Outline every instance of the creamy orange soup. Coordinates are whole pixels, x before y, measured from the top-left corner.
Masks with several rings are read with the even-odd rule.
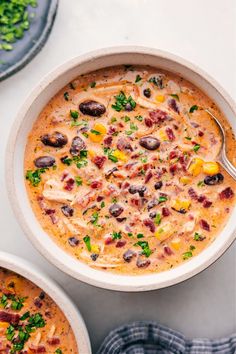
[[[67,320],[61,311],[51,298],[35,285],[21,276],[0,267],[0,353],[13,353],[28,354],[35,353],[76,354],[78,352],[73,332]]]
[[[105,69],[78,77],[50,100],[37,119],[28,138],[25,154],[25,166],[26,188],[36,217],[46,232],[68,253],[92,267],[128,274],[139,274],[143,272],[160,272],[176,266],[198,254],[214,240],[226,223],[235,202],[234,190],[236,184],[217,162],[217,154],[221,145],[221,137],[215,124],[204,109],[208,109],[220,119],[224,125],[227,135],[229,157],[235,163],[235,141],[230,127],[217,107],[204,93],[182,78],[155,68],[125,66]]]

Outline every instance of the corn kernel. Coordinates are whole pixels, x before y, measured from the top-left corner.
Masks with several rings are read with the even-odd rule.
[[[159,132],[159,136],[160,140],[165,141],[169,140],[168,139],[168,137],[166,133],[163,129],[160,129]]]
[[[202,171],[202,167],[204,163],[204,161],[203,160],[199,158],[195,158],[191,163],[188,169],[188,172],[194,176],[195,176],[199,175]]]
[[[119,160],[126,162],[128,159],[127,155],[121,151],[117,150],[116,149],[113,153],[113,157],[114,156]]]
[[[21,283],[19,278],[15,276],[11,276],[6,279],[5,284],[6,289],[10,292],[15,292],[19,291],[21,287]]]
[[[157,95],[156,97],[156,101],[157,101],[161,103],[162,103],[166,100],[165,99],[164,95]]]
[[[173,201],[171,206],[174,210],[179,211],[184,210],[182,211],[186,211],[190,208],[191,204],[190,200],[186,199],[177,199]]]
[[[94,150],[88,150],[88,154],[92,160],[96,155],[96,154]]]
[[[180,177],[180,182],[185,185],[190,183],[191,182],[191,178],[187,176],[182,176],[184,177]]]
[[[181,240],[178,238],[174,238],[176,239],[173,239],[170,243],[173,248],[178,251],[180,249],[181,245]]]
[[[7,329],[9,327],[9,323],[7,322],[0,322],[0,329]]]
[[[95,123],[93,127],[93,129],[99,132],[104,135],[105,133],[106,135],[107,130],[105,126],[103,124],[99,123]]]
[[[157,230],[154,235],[155,235],[156,238],[161,242],[163,241],[172,235],[174,231],[173,228],[170,223],[166,223],[166,224],[159,228]]]
[[[216,162],[205,162],[203,165],[203,172],[208,175],[213,175],[219,173],[220,167],[219,169],[219,164]]]
[[[91,245],[91,251],[92,253],[99,254],[100,250],[99,246],[95,244]]]

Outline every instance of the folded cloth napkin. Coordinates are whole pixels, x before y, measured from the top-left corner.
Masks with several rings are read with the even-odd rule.
[[[209,354],[213,353],[224,354],[236,354],[236,334],[230,336],[219,340],[199,339],[187,340],[183,334],[161,325],[155,322],[142,321],[140,322],[136,322],[122,326],[110,332],[102,344],[97,354],[176,354]]]

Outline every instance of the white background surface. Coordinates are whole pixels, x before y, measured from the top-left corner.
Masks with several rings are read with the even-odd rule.
[[[88,327],[94,351],[95,351],[109,330],[123,323],[135,320],[152,319],[181,331],[188,337],[205,337],[216,338],[236,332],[236,243],[231,247],[222,258],[208,269],[192,279],[171,288],[140,294],[118,293],[95,288],[70,278],[54,268],[33,249],[16,222],[7,199],[4,177],[4,154],[8,135],[18,109],[30,91],[42,77],[59,64],[74,56],[102,47],[115,45],[134,44],[155,47],[173,52],[197,64],[218,80],[225,89],[236,99],[236,0],[168,0],[60,0],[59,11],[50,37],[46,45],[36,58],[25,68],[13,77],[0,84],[0,205],[1,249],[16,254],[34,262],[46,271],[62,285],[78,305]]]

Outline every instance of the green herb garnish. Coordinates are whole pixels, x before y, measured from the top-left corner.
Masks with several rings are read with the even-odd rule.
[[[96,82],[95,81],[90,83],[90,87],[93,88],[96,86]]]
[[[89,236],[87,234],[83,239],[84,243],[85,243],[87,248],[90,253],[91,251],[91,241]]]
[[[37,187],[41,181],[41,174],[45,173],[48,168],[39,168],[34,171],[30,170],[27,170],[25,178],[30,181],[31,184],[35,187]]]
[[[62,350],[59,348],[57,350],[56,348],[55,354],[63,354]]]
[[[141,76],[139,74],[136,76],[135,83],[137,83],[142,80]]]
[[[112,234],[112,238],[113,240],[120,239],[121,239],[122,235],[121,236],[121,232],[113,232]]]
[[[198,106],[197,105],[193,105],[189,110],[190,113],[192,113],[196,110],[198,110]]]
[[[142,233],[138,233],[137,236],[138,239],[143,238],[144,238],[144,235]]]
[[[148,81],[148,82],[153,83],[153,84],[161,89],[163,88],[163,82],[162,78],[158,77],[151,77]]]
[[[115,96],[116,102],[112,106],[113,109],[119,112],[123,110],[125,110],[126,105],[129,104],[133,110],[136,106],[136,103],[131,96],[128,97],[128,99],[123,91],[120,91],[119,95]]]
[[[178,101],[179,101],[179,96],[176,94],[170,94],[170,96],[174,98]]]
[[[197,184],[198,187],[203,187],[205,184],[203,180],[201,182],[200,180]]]
[[[95,135],[101,135],[101,132],[97,131],[98,130],[91,129],[90,132]]]
[[[158,200],[159,204],[160,203],[167,201],[168,198],[165,196],[160,196]]]
[[[74,120],[78,119],[79,115],[79,112],[76,110],[70,110],[70,115]]]
[[[76,176],[75,179],[76,184],[77,186],[81,186],[83,182],[82,183],[82,178],[80,176]]]
[[[68,101],[69,101],[69,93],[68,92],[64,92],[64,94],[63,95],[65,100]]]
[[[161,216],[158,212],[154,219],[154,222],[156,225],[160,225],[161,221]]]
[[[192,257],[193,255],[191,251],[189,251],[184,253],[183,254],[183,260],[186,260]]]
[[[135,115],[135,119],[136,119],[141,122],[143,121],[143,117],[140,115],[136,116]]]
[[[197,152],[199,150],[201,146],[199,144],[195,144],[193,148],[194,151]]]
[[[136,246],[140,246],[142,249],[142,254],[146,256],[147,257],[149,257],[150,256],[152,252],[147,241],[139,241],[133,245]]]

